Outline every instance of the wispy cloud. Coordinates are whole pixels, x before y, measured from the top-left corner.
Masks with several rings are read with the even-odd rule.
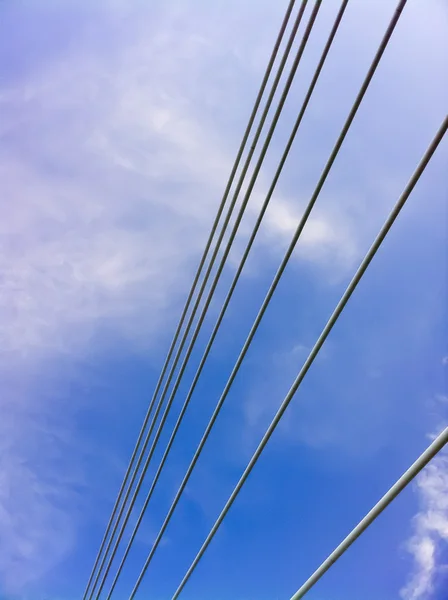
[[[109,56],[110,44],[98,48],[88,32],[80,31],[79,46],[66,49],[59,58],[48,59],[22,81],[14,80],[3,87],[0,104],[8,122],[0,148],[0,173],[6,194],[2,195],[3,210],[9,210],[9,220],[2,223],[2,269],[1,330],[2,349],[23,353],[60,352],[80,344],[85,348],[100,322],[125,336],[147,337],[157,333],[150,318],[142,319],[143,315],[166,313],[182,293],[202,243],[232,163],[232,144],[219,122],[218,100],[207,99],[218,82],[204,80],[218,54],[215,42],[203,32],[204,24],[187,18],[178,32],[179,19],[162,14],[152,36],[144,35],[138,20],[133,26],[136,39],[114,37],[115,52]],[[341,266],[356,255],[351,231],[342,218],[322,213],[311,220],[303,238],[304,257],[320,264],[339,254]],[[288,239],[299,218],[301,199],[279,196],[268,213],[266,232],[268,246],[276,239]],[[202,82],[204,101],[198,101],[196,89],[187,84],[192,79]],[[187,71],[181,68],[186,54],[192,67]],[[256,197],[248,210],[251,215],[259,204]],[[150,25],[149,14],[138,15]],[[224,55],[231,65],[234,58]],[[204,47],[211,56],[204,57]]]
[[[419,477],[416,483],[416,491],[421,509],[414,517],[412,526],[414,533],[406,545],[407,551],[411,554],[414,564],[413,571],[409,581],[399,594],[405,600],[420,600],[424,598],[429,598],[434,588],[435,577],[441,566],[439,557],[443,547],[448,541],[448,455],[446,452],[433,460]]]
[[[413,570],[407,583],[400,592],[401,596],[404,600],[419,600],[428,598],[432,595],[437,573],[444,567],[440,563],[440,556],[444,546],[448,543],[448,450],[444,449],[439,455],[434,458],[416,480],[415,489],[420,509],[414,517],[412,522],[413,534],[406,544],[406,549],[413,559]],[[437,418],[446,420],[446,406],[447,398],[445,394],[436,394],[434,400]],[[429,439],[434,439],[435,435],[430,435]],[[443,358],[442,363],[445,367],[445,362]],[[438,427],[442,429],[445,425]]]
[[[203,14],[191,16],[184,8],[128,9],[119,2],[109,9],[100,4],[99,15],[80,9],[73,26],[78,42],[64,44],[55,55],[44,54],[24,76],[5,77],[0,93],[0,109],[6,118],[0,146],[0,173],[4,190],[1,207],[10,214],[1,224],[2,254],[1,340],[3,353],[9,350],[30,354],[68,350],[79,344],[85,348],[100,323],[128,339],[157,334],[153,319],[141,316],[169,311],[183,294],[231,166],[235,147],[260,76],[272,33],[264,22],[265,37],[240,36],[244,21],[220,20],[219,12],[207,8]],[[351,267],[359,254],[358,240],[363,214],[353,207],[352,189],[340,181],[340,187],[322,198],[302,237],[297,257],[318,265],[327,264],[333,273]],[[260,236],[268,250],[288,242],[308,198],[309,160],[303,157],[297,165],[292,157],[294,193],[279,186]],[[243,228],[249,226],[266,189],[267,171],[262,173]],[[223,101],[224,86],[233,90],[232,111]],[[50,21],[53,14],[48,7],[42,14]],[[365,193],[372,193],[366,172]],[[318,173],[326,152],[313,169]],[[234,119],[233,128],[224,120]],[[320,50],[315,44],[312,57]]]

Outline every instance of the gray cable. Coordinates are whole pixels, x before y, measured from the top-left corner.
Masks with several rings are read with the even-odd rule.
[[[346,551],[356,540],[373,522],[384,510],[405,488],[419,473],[443,448],[448,442],[448,427],[442,431],[432,443],[386,493],[379,501],[339,545],[291,598],[291,600],[300,600],[317,582],[328,570]]]
[[[264,215],[275,188],[308,104],[340,23],[349,0],[343,0],[319,62],[289,139],[275,175],[239,265],[207,345],[183,406],[171,435],[136,523],[109,592],[106,600],[110,599],[138,530],[173,443],[198,381],[232,296],[247,259]],[[166,419],[170,405],[169,401],[153,443],[153,448],[159,437],[161,429]]]
[[[259,159],[244,199],[241,206],[219,266],[193,334],[162,418],[144,465],[119,533],[101,583],[100,592],[103,588],[117,550],[119,542],[123,536],[124,532],[143,482],[164,424],[180,384],[218,283],[245,210],[249,198],[262,164],[263,159],[266,153],[292,81],[296,69],[298,65],[298,58],[296,57],[266,139]],[[282,73],[304,12],[307,0],[303,0],[295,22],[275,81],[256,135],[249,153],[245,167],[242,172],[239,184],[236,189],[233,201],[230,210],[233,210],[256,145]],[[175,367],[187,337],[184,337],[175,360],[174,366],[166,383],[158,404],[154,417],[153,424],[158,416],[173,376]],[[200,292],[186,331],[188,333],[201,298],[211,269],[209,269]],[[315,3],[320,5],[321,0]],[[150,430],[149,436],[152,431],[152,426]],[[216,254],[212,258],[213,262]]]
[[[366,76],[336,143],[324,168],[312,197],[307,206],[287,251],[270,287],[229,378],[186,473],[150,552],[129,599],[133,598],[171,517],[206,442],[209,434],[216,420],[228,393],[260,323],[274,292],[290,258],[303,229],[322,188],[359,107],[386,47],[407,0],[401,0],[394,14]]]
[[[403,207],[447,130],[448,126],[448,116],[447,116],[421,160],[376,238],[364,258],[324,328],[269,426],[228,500],[202,546],[173,596],[172,600],[176,600],[193,572],[239,493],[264,449],[304,378],[346,305]]]
[[[95,580],[89,600],[92,598],[108,555],[122,517],[134,483],[146,449],[174,374],[205,289],[227,227],[252,158],[285,66],[308,0],[303,0],[294,24],[270,93],[243,169],[214,251],[186,327],[166,382],[159,400],[143,446],[137,468],[134,473],[108,543]],[[97,599],[103,588],[114,557],[123,534],[151,459],[151,452],[144,465],[142,472],[135,489],[109,559],[96,596]],[[188,350],[176,382],[176,390],[179,385],[210,303],[222,271],[222,266],[216,275]],[[225,253],[226,259],[245,209],[245,205],[240,211]],[[266,151],[269,144],[265,143]],[[226,261],[222,259],[221,266]]]
[[[83,596],[85,600],[107,538],[120,502],[136,456],[151,415],[155,400],[158,394],[169,364],[192,299],[221,217],[243,153],[258,110],[282,40],[296,0],[290,0],[272,52],[244,134],[219,207],[202,256],[172,341],[154,392],[151,400],[120,488],[98,552]],[[139,469],[145,448],[144,446],[135,471]]]

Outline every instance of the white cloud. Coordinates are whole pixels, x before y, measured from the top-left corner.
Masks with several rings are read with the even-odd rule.
[[[413,572],[407,584],[399,593],[404,600],[418,600],[429,598],[434,588],[434,581],[437,573],[441,567],[438,563],[440,553],[443,547],[448,541],[448,456],[446,452],[434,459],[419,476],[416,483],[416,489],[420,506],[420,510],[413,519],[413,527],[414,533],[406,545],[407,550],[413,558],[414,565]]]
[[[2,284],[0,336],[3,350],[30,354],[58,352],[79,344],[84,348],[102,320],[121,336],[146,336],[158,334],[153,319],[142,315],[160,314],[176,304],[183,293],[231,167],[233,154],[225,131],[206,114],[217,110],[215,80],[208,85],[204,80],[217,59],[230,61],[232,57],[218,52],[211,35],[204,39],[203,24],[187,21],[181,34],[177,29],[177,20],[163,14],[153,37],[147,36],[138,22],[134,24],[136,39],[113,39],[121,51],[111,57],[86,34],[76,47],[40,66],[39,71],[3,90],[1,107],[8,119],[6,144],[0,145],[0,173],[3,185],[2,206],[10,215],[2,224]],[[303,235],[301,257],[320,264],[339,254],[341,266],[351,262],[357,253],[348,227],[324,212],[312,218]],[[288,240],[298,221],[297,198],[276,198],[267,214],[267,242]],[[200,80],[205,100],[199,104],[189,80]],[[249,221],[259,205],[257,197],[249,207]],[[189,56],[191,69],[182,71],[184,57]],[[204,45],[212,56],[203,56]]]
[[[436,394],[435,398],[437,402],[442,403],[448,403],[448,395],[444,394]]]
[[[0,146],[0,173],[3,190],[0,207],[9,215],[0,225],[2,258],[1,337],[3,350],[32,354],[88,343],[102,320],[124,338],[157,334],[153,319],[141,317],[170,310],[183,295],[231,167],[235,147],[264,63],[258,55],[269,50],[268,41],[258,41],[260,36],[241,36],[245,19],[223,21],[219,12],[205,7],[203,12],[191,17],[183,4],[149,10],[117,4],[101,8],[98,23],[87,10],[76,30],[76,44],[67,44],[58,55],[47,56],[22,79],[12,78],[1,89],[0,108],[5,116],[4,141]],[[360,200],[334,197],[334,191],[323,197],[303,233],[297,256],[316,265],[328,265],[332,273],[339,268],[345,273],[359,256],[359,225],[363,214],[354,214],[351,204]],[[277,191],[260,234],[267,249],[287,243],[309,195],[296,186],[294,194]],[[268,177],[263,171],[245,223],[246,230],[261,201]],[[297,170],[295,154],[289,161],[299,179],[309,165],[304,156]],[[261,11],[256,18],[267,23],[268,14]],[[234,119],[233,128],[225,121]]]

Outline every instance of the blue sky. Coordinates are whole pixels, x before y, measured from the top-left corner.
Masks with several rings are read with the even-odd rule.
[[[1,222],[0,373],[0,597],[5,600],[70,600],[81,597],[119,486],[224,186],[287,3],[186,0],[160,2],[7,0],[0,4],[0,200],[4,217]],[[288,598],[428,444],[448,418],[447,207],[447,144],[444,140],[306,379],[241,494],[182,595],[187,600],[282,600]],[[444,117],[447,103],[448,7],[442,0],[409,0],[393,38],[212,434],[137,597],[170,598],[216,518],[344,288]],[[117,590],[116,598],[127,598],[201,435],[395,7],[395,1],[351,1],[245,270]],[[440,455],[309,594],[310,600],[443,600],[448,575],[448,456]],[[155,456],[152,476],[189,384],[300,104],[339,3],[324,2],[214,303]]]

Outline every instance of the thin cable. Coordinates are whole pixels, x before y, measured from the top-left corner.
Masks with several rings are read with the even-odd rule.
[[[405,488],[419,473],[443,448],[448,442],[448,426],[439,435],[402,476],[396,482],[350,533],[328,557],[311,576],[291,598],[291,600],[300,600],[317,582],[328,570],[346,551],[356,540],[373,522],[384,510]]]
[[[397,202],[364,258],[320,335],[268,428],[224,507],[174,595],[172,600],[176,600],[196,567],[247,479],[299,387],[332,329],[340,316],[343,310],[402,209],[423,172],[446,132],[448,127],[448,115],[425,153]]]
[[[186,473],[145,563],[130,598],[132,600],[138,588],[179,500],[205,444],[243,360],[272,297],[316,201],[348,131],[374,74],[407,0],[401,0],[393,16],[358,94],[340,134],[321,175],[315,190],[307,206],[287,251],[270,287],[229,378]]]
[[[271,55],[244,134],[219,207],[202,256],[179,321],[152,398],[146,414],[135,446],[119,491],[99,549],[83,596],[85,600],[116,513],[140,445],[146,428],[157,396],[164,378],[192,299],[221,217],[237,170],[256,116],[282,40],[296,0],[290,0]],[[141,458],[136,469],[138,470],[141,463]]]
[[[178,418],[148,493],[118,569],[106,600],[110,599],[138,530],[158,480],[194,391],[228,306],[254,241],[260,225],[285,163],[300,124],[313,92],[324,63],[330,49],[344,12],[349,0],[343,0],[321,57],[290,137],[269,190],[242,258],[207,345],[181,411]],[[170,402],[168,402],[167,408],[159,426],[159,430],[156,435],[153,444],[157,443],[159,432],[165,421]]]
[[[208,267],[198,295],[172,366],[151,422],[140,457],[137,469],[135,471],[115,524],[91,592],[89,600],[92,598],[110,549],[121,519],[139,468],[164,400],[195,317],[198,308],[231,216],[261,133],[287,60],[308,0],[303,0],[292,29],[287,45],[267,102],[265,107],[236,189],[214,251]],[[179,374],[177,378],[176,391],[184,372],[195,342],[216,288],[221,272],[245,209],[247,201],[239,214],[223,259],[202,312],[201,316]],[[119,542],[122,537],[151,459],[152,452],[146,461],[130,503],[125,517],[107,565],[96,598],[100,594],[118,547]],[[282,98],[282,107],[286,97],[286,93]],[[269,144],[265,142],[265,153]],[[271,137],[275,127],[271,127]],[[280,110],[276,118],[277,123]]]
[[[117,551],[119,542],[122,537],[145,476],[164,425],[185,371],[221,275],[237,232],[250,196],[279,118],[313,24],[322,0],[317,0],[307,28],[293,64],[259,158],[243,201],[241,206],[206,300],[182,364],[154,439],[132,498],[125,516],[101,584],[100,590],[104,587],[105,580]],[[273,86],[259,129],[255,138],[238,186],[235,191],[232,210],[238,196],[264,122],[285,65],[303,15],[307,0],[302,3],[292,30],[279,71]],[[171,375],[167,381],[154,416],[156,420],[160,410],[171,380]],[[193,322],[191,318],[189,325]]]

